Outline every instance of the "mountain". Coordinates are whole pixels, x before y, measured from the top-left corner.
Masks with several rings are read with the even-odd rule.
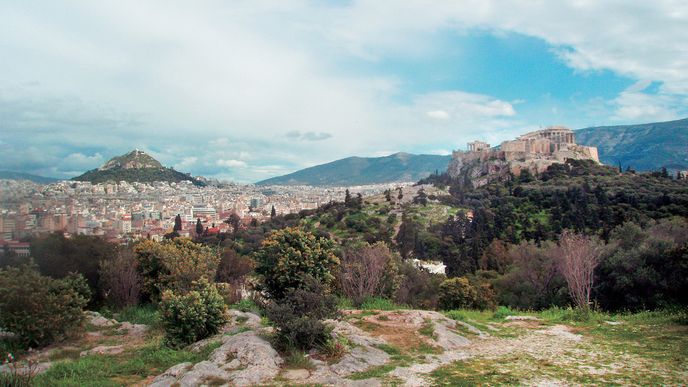
[[[43,184],[48,184],[59,181],[59,179],[41,176],[25,173],[10,171],[0,171],[0,179],[13,180],[28,180],[36,183]]]
[[[449,155],[416,155],[405,153],[398,153],[383,157],[351,157],[304,169],[293,173],[264,180],[255,184],[262,185],[298,185],[331,186],[363,185],[370,184],[396,182],[414,182],[426,177],[437,171],[444,172],[451,158]]]
[[[597,146],[602,163],[615,166],[621,163],[623,168],[630,167],[637,170],[657,170],[663,167],[673,170],[688,170],[688,118],[674,121],[632,125],[590,127],[575,131],[577,143],[584,145]]]
[[[171,182],[189,181],[198,186],[206,185],[202,180],[195,178],[190,175],[165,167],[151,156],[144,152],[137,149],[124,155],[115,157],[111,159],[98,169],[94,169],[72,179],[78,181],[88,181],[92,183],[101,183],[109,181],[146,182],[162,181]]]

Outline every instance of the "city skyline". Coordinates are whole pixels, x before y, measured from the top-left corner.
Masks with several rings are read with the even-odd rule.
[[[688,54],[683,46],[688,39],[688,6],[679,2],[547,2],[534,7],[517,1],[444,3],[410,2],[204,2],[191,5],[178,2],[28,2],[0,4],[0,162],[5,169],[61,178],[70,178],[135,148],[143,149],[165,165],[196,175],[248,183],[348,156],[380,156],[400,152],[446,154],[477,138],[493,144],[542,126],[562,124],[572,128],[669,120],[688,116]]]

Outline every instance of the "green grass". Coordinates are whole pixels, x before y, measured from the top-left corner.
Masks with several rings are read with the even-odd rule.
[[[286,368],[293,369],[314,369],[314,366],[310,359],[305,352],[297,350],[293,350],[283,356],[285,363]]]
[[[236,303],[228,306],[229,309],[233,309],[238,310],[244,312],[249,312],[257,314],[260,314],[261,311],[259,306],[252,300],[248,299],[244,299]]]
[[[382,365],[373,367],[365,371],[357,372],[352,374],[348,376],[348,379],[355,380],[362,380],[372,378],[382,377],[393,370],[399,366],[394,362]]]
[[[432,338],[436,337],[435,336],[434,325],[430,319],[426,319],[422,326],[421,327],[418,332],[422,335]]]
[[[196,363],[206,359],[212,351],[222,343],[211,344],[198,353],[194,353],[189,351],[172,349],[162,346],[159,339],[138,349],[114,356],[96,355],[82,357],[75,360],[65,360],[54,363],[50,369],[35,379],[35,386],[116,386],[138,382],[150,375],[156,375],[161,373],[171,366],[184,362]]]
[[[144,324],[150,326],[156,326],[159,322],[159,314],[156,307],[150,304],[146,305],[128,307],[113,315],[115,319],[121,322],[125,322],[126,321],[135,324]]]
[[[362,303],[359,309],[364,310],[382,310],[386,311],[393,310],[406,309],[406,307],[398,305],[389,299],[377,297],[369,297]]]

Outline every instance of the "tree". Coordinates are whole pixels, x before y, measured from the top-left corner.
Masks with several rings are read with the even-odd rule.
[[[350,298],[359,306],[367,297],[391,297],[398,287],[399,283],[398,272],[398,260],[383,241],[374,244],[362,243],[347,246],[343,251],[339,273],[339,279],[340,287],[344,295]]]
[[[203,233],[203,231],[204,229],[200,219],[201,218],[197,218],[196,227],[195,225],[195,230],[197,237],[200,237]]]
[[[560,262],[560,269],[567,283],[570,295],[577,307],[583,310],[588,310],[590,306],[590,301],[594,278],[594,271],[598,264],[603,251],[602,246],[598,241],[590,237],[572,232],[567,230],[562,233],[559,242],[558,254]]]
[[[180,214],[177,214],[175,218],[173,230],[173,232],[178,232],[182,230],[182,220]]]
[[[272,218],[270,219],[274,219],[275,218],[277,214],[276,215],[276,210],[274,206],[275,205],[272,205],[270,217]]]
[[[31,245],[32,255],[40,273],[58,279],[66,277],[73,273],[80,273],[86,278],[93,296],[90,306],[98,306],[102,300],[100,289],[100,276],[99,271],[101,262],[111,260],[117,256],[118,246],[95,236],[76,235],[71,238],[65,238],[62,233],[55,233],[32,240]]]
[[[402,200],[403,196],[402,187],[398,187],[398,194],[397,198],[398,200]]]
[[[426,206],[428,202],[427,195],[422,187],[418,192],[416,197],[413,199],[413,203],[418,204],[422,204],[420,205]]]
[[[135,258],[131,249],[127,248],[119,251],[117,257],[112,260],[105,260],[100,262],[100,285],[104,300],[109,304],[118,308],[123,308],[129,306],[136,305],[139,301],[142,279],[138,271],[138,263]]]
[[[391,191],[392,190],[388,189],[384,191],[385,199],[387,202],[391,202],[392,200],[391,195]]]
[[[204,278],[210,280],[215,278],[220,259],[219,255],[216,250],[208,246],[193,242],[187,238],[177,238],[170,240],[166,240],[161,243],[149,240],[143,240],[134,247],[134,252],[143,281],[142,289],[144,294],[152,300],[158,300],[163,290],[170,289],[185,291],[190,290],[195,282]]]
[[[234,235],[236,235],[239,229],[240,225],[241,219],[236,213],[232,213],[227,220],[223,222],[228,224],[233,227],[232,228]]]
[[[295,227],[292,227],[274,231],[262,242],[261,249],[254,254],[257,265],[256,271],[262,278],[261,288],[267,292],[269,298],[280,299],[284,296],[287,289],[293,289],[300,288],[304,283],[304,276],[309,276],[329,287],[335,278],[333,272],[339,263],[339,260],[334,253],[334,242],[328,238],[318,237],[312,233]]]
[[[349,189],[346,189],[345,192],[345,197],[344,202],[346,207],[350,207],[351,203],[351,198],[352,200]]]

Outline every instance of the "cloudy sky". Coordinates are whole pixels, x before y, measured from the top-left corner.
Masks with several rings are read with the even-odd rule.
[[[688,117],[688,1],[550,1],[400,1],[171,1],[167,0],[41,1],[0,1],[0,168],[57,177],[70,177],[100,165],[109,158],[135,148],[145,149],[165,165],[190,173],[244,182],[251,182],[347,156],[382,156],[399,151],[440,154],[463,147],[468,140],[481,139],[494,143],[541,126],[561,124],[574,128],[667,120]]]

